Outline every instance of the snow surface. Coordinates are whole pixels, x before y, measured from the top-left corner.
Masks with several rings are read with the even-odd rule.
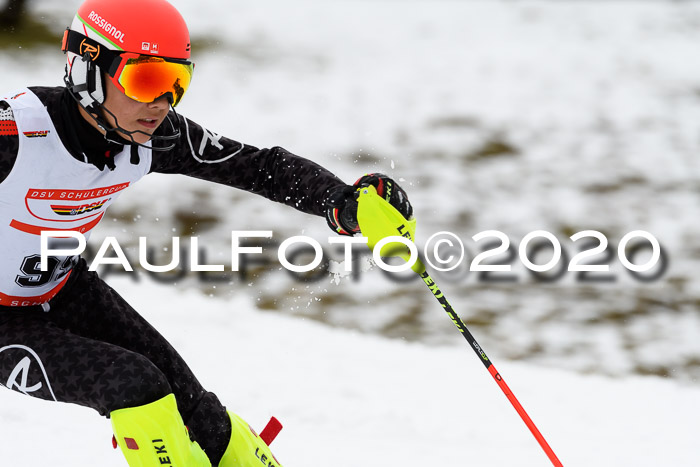
[[[571,273],[554,283],[537,283],[520,267],[514,283],[480,283],[475,275],[437,277],[442,288],[566,466],[700,466],[700,449],[694,443],[700,423],[700,279],[700,242],[697,234],[700,100],[700,5],[695,2],[580,2],[330,1],[172,0],[187,18],[194,38],[196,77],[179,111],[212,130],[259,147],[280,146],[318,161],[350,182],[366,171],[386,171],[406,186],[418,216],[418,242],[443,229],[459,233],[473,256],[478,250],[470,236],[491,228],[505,232],[515,243],[530,230],[548,229],[574,254],[568,235],[589,228],[605,232],[613,246],[626,232],[641,229],[652,232],[667,250],[670,265],[661,279],[643,283],[616,267],[616,281],[583,284]],[[262,275],[205,283],[190,276],[167,288],[141,276],[104,275],[178,347],[206,386],[253,425],[261,428],[271,414],[287,425],[273,447],[285,465],[537,466],[549,463],[520,419],[423,285],[390,281],[376,269],[365,270],[357,282],[340,276],[305,285],[274,268]],[[131,246],[141,234],[165,248],[171,235],[191,235],[192,223],[212,263],[227,260],[231,230],[274,230],[276,239],[302,234],[323,240],[329,234],[324,222],[247,194],[185,178],[151,175],[122,197],[92,236],[95,246],[108,234]],[[124,465],[119,454],[111,451],[109,424],[89,409],[41,402],[5,390],[0,398],[0,465],[46,465],[45,452],[53,453],[51,465]],[[0,50],[3,91],[26,85],[61,85],[63,58],[55,49]],[[34,0],[31,8],[60,35],[80,1]]]
[[[332,466],[344,467],[396,465],[420,467],[446,465],[483,466],[546,466],[547,458],[492,379],[470,349],[436,348],[337,329],[303,319],[253,311],[251,300],[244,297],[231,300],[204,299],[196,291],[177,291],[162,285],[137,286],[124,279],[115,281],[115,288],[173,342],[207,388],[216,392],[226,405],[260,429],[273,414],[286,426],[273,445],[275,454],[285,466]],[[697,434],[700,429],[700,389],[652,377],[631,377],[617,380],[596,376],[585,376],[506,361],[495,364],[565,466],[676,466],[698,466]],[[0,399],[2,465],[46,466],[47,454],[52,466],[124,465],[120,452],[112,451],[109,423],[90,409],[35,400],[6,390]]]

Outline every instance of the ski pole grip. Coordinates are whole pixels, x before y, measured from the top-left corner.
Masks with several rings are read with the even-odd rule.
[[[260,435],[261,439],[269,446],[274,440],[277,436],[283,427],[279,420],[272,416],[268,423],[262,431]]]

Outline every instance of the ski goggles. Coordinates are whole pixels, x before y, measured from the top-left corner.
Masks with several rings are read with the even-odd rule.
[[[117,88],[127,96],[139,102],[150,103],[161,97],[166,96],[173,107],[179,103],[190,85],[194,68],[194,63],[183,59],[174,59],[128,52],[116,52],[108,49],[103,45],[77,32],[67,29],[64,35],[62,48],[63,52],[71,52],[81,56],[85,60],[93,63],[106,73]]]

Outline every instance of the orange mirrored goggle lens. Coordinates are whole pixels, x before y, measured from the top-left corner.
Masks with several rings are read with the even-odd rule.
[[[185,62],[181,63],[166,60],[159,57],[141,55],[131,58],[126,58],[126,62],[118,76],[118,82],[127,96],[140,102],[151,102],[169,93],[171,105],[175,106],[179,103],[189,86],[191,81],[194,67],[193,63]]]

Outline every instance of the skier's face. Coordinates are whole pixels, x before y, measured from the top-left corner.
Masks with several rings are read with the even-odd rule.
[[[139,102],[128,97],[119,90],[108,78],[106,82],[106,96],[104,105],[114,116],[105,111],[103,116],[110,125],[116,129],[117,125],[127,131],[141,131],[137,133],[133,133],[131,137],[138,143],[142,144],[147,142],[152,134],[166,118],[170,107],[167,99],[163,97],[149,103]],[[119,132],[120,136],[128,140],[130,139],[128,135]]]

